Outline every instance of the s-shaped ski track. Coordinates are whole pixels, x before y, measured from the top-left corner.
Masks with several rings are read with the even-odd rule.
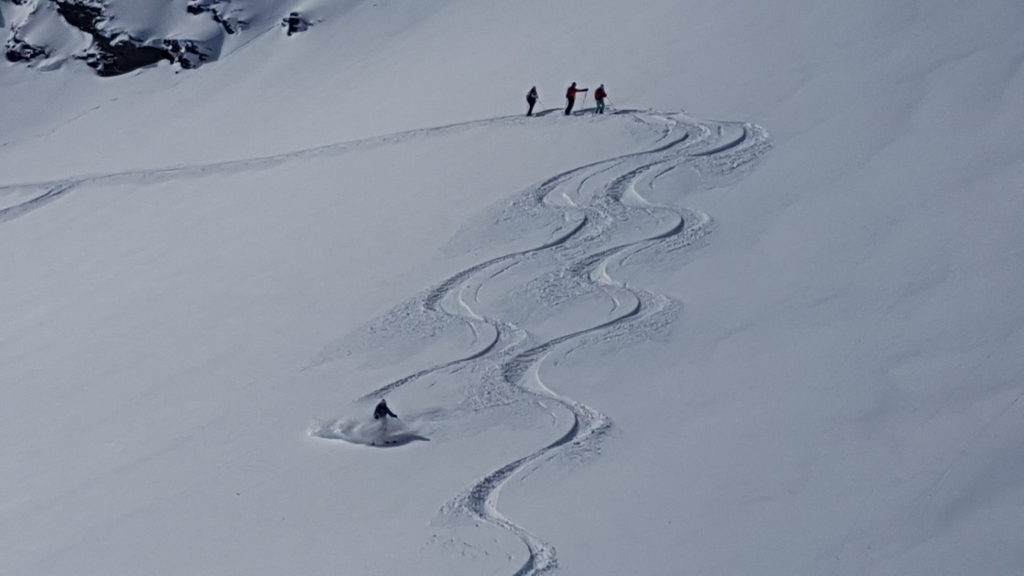
[[[498,508],[499,494],[508,481],[527,467],[554,458],[563,451],[597,452],[600,440],[612,426],[611,418],[594,408],[554,392],[539,376],[544,359],[561,347],[581,347],[592,341],[641,340],[672,323],[679,305],[670,299],[615,279],[612,271],[642,252],[662,250],[668,252],[691,246],[710,232],[711,217],[698,211],[650,201],[643,195],[656,188],[658,180],[678,169],[691,168],[701,175],[703,186],[714,187],[714,181],[755,163],[771,147],[766,132],[752,124],[704,122],[677,115],[629,111],[634,118],[662,131],[654,148],[595,162],[558,174],[530,189],[512,206],[524,210],[554,211],[569,225],[562,234],[538,246],[494,257],[457,272],[416,298],[416,310],[425,317],[441,315],[468,324],[476,335],[489,334],[485,345],[460,358],[431,366],[386,384],[361,398],[365,401],[395,391],[427,375],[473,363],[482,364],[486,375],[468,391],[482,409],[529,397],[560,406],[571,415],[571,426],[552,442],[485,475],[442,507],[442,518],[472,517],[513,534],[525,545],[527,555],[513,575],[528,576],[550,573],[559,565],[555,546],[507,517]],[[545,277],[548,291],[576,296],[586,293],[602,292],[614,303],[611,314],[590,326],[537,342],[511,319],[488,315],[478,308],[480,289],[508,270],[542,255],[554,256],[562,265]],[[616,237],[637,235],[633,221],[654,219],[659,228],[619,242]]]

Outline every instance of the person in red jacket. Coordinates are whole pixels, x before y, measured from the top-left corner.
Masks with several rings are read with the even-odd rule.
[[[578,92],[586,92],[590,89],[586,88],[577,88],[576,82],[572,82],[571,86],[567,89],[566,96],[567,102],[567,106],[565,110],[565,115],[570,115],[575,102],[575,97]]]
[[[596,108],[595,112],[598,114],[603,114],[605,109],[605,100],[607,96],[607,91],[606,93],[603,83],[596,89],[595,94]]]

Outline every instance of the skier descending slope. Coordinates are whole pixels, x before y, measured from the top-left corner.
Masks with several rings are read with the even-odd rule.
[[[575,103],[576,94],[579,92],[587,92],[589,88],[577,88],[576,82],[572,82],[566,93],[567,105],[565,111],[565,115],[570,115]]]
[[[392,444],[393,442],[388,440],[388,417],[398,418],[397,414],[391,411],[383,397],[375,407],[373,414],[373,419],[381,421],[381,426],[378,435],[378,439],[370,443],[375,446]]]
[[[398,418],[397,414],[393,413],[388,406],[385,399],[381,399],[379,403],[376,405],[373,416],[375,420],[385,420],[389,416],[394,418]]]

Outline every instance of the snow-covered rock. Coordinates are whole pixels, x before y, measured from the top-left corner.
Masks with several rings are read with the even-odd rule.
[[[285,4],[256,0],[173,0],[159,3],[128,0],[0,0],[0,6],[7,5],[0,14],[0,18],[10,20],[4,45],[8,61],[30,63],[46,60],[45,69],[52,69],[70,60],[82,60],[101,76],[115,76],[166,61],[181,69],[192,69],[219,58],[227,36],[245,34],[252,24],[284,19],[288,35],[307,29],[311,23],[298,13],[285,10]]]

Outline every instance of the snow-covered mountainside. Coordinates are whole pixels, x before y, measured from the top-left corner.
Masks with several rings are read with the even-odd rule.
[[[11,62],[22,62],[42,70],[52,70],[74,59],[83,61],[101,76],[115,76],[164,61],[183,69],[192,69],[219,57],[229,37],[238,36],[228,47],[247,41],[246,36],[265,31],[278,22],[284,33],[290,35],[307,30],[311,23],[299,12],[279,12],[283,3],[270,1],[192,0],[185,2],[140,2],[136,0],[3,0],[9,5],[4,9],[10,22],[4,47],[6,59]]]
[[[1019,574],[1024,568],[1024,320],[1023,195],[1024,5],[1014,1],[909,3],[816,1],[482,2],[478,0],[0,0],[6,58],[0,71],[0,574],[468,574]],[[571,116],[562,112],[566,87],[585,87]],[[524,95],[534,84],[541,93],[536,115],[527,117]],[[593,90],[605,84],[609,110],[596,114]],[[398,418],[373,419],[374,406],[384,397]]]

